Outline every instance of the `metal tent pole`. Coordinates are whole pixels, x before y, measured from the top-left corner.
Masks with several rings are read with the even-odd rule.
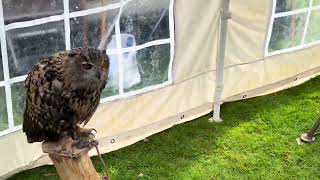
[[[211,122],[221,122],[222,120],[220,117],[220,113],[221,99],[223,90],[223,86],[224,66],[225,54],[226,44],[228,21],[231,17],[231,13],[229,12],[229,8],[230,0],[222,0],[220,17],[219,36],[218,52],[216,62],[216,81],[214,99],[214,104],[213,117],[208,120]]]

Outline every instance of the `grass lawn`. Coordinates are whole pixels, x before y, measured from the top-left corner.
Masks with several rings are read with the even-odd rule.
[[[300,86],[266,96],[224,104],[222,108],[222,117],[225,121],[219,124],[208,123],[209,114],[191,122],[179,125],[149,138],[149,142],[142,141],[117,151],[106,154],[104,158],[108,165],[111,173],[111,179],[214,179],[320,179],[320,138],[313,144],[299,146],[296,142],[296,138],[302,133],[307,131],[319,114],[320,108],[320,76]],[[11,178],[24,180],[53,179],[59,179],[52,166],[45,166],[21,173]],[[102,172],[97,158],[93,158],[95,165],[99,172]]]

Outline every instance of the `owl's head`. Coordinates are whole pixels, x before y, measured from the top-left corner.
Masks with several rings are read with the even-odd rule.
[[[104,88],[108,76],[109,64],[109,59],[107,55],[105,50],[100,50],[95,48],[83,47],[79,47],[66,52],[65,63],[65,67],[64,71],[66,79],[64,80],[69,81],[71,86],[83,88],[91,88],[95,89],[101,87],[99,88]]]

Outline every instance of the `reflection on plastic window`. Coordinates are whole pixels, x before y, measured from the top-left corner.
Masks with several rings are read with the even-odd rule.
[[[319,24],[320,20],[320,10],[315,10],[311,12],[308,28],[307,34],[306,37],[306,41],[307,43],[316,41],[320,40],[320,28]]]
[[[281,17],[274,19],[273,29],[272,30],[272,34],[269,45],[269,52],[273,52],[272,51],[284,49],[300,45],[302,39],[304,27],[306,20],[306,13],[303,14],[295,15]]]
[[[110,36],[109,40],[106,41],[109,42],[111,37],[114,32],[114,26],[112,29],[112,25],[119,12],[119,9],[113,9],[115,10],[110,10],[106,12],[91,15],[87,16],[70,19],[71,33],[71,46],[74,47],[87,46],[94,47],[98,47],[99,44],[101,39],[101,34],[105,34],[104,32],[108,32],[110,29]],[[102,28],[103,26],[103,31],[102,33]]]
[[[23,119],[23,115],[24,105],[26,95],[25,93],[24,84],[23,82],[19,82],[11,85],[12,95],[12,103],[13,111],[14,125],[16,126],[22,124]]]
[[[169,38],[170,37],[169,26],[169,10],[170,0],[134,0],[128,2],[124,7],[123,11],[121,15],[120,23],[121,33],[125,33],[134,35],[138,46],[139,45],[146,43],[153,40]]]
[[[11,30],[6,32],[7,44],[9,59],[10,77],[24,75],[38,62],[41,57],[45,57],[60,51],[65,50],[64,24],[63,20],[58,22],[53,22],[31,27]]]
[[[5,91],[4,87],[0,87],[0,131],[8,129],[8,119],[6,106]]]
[[[118,69],[118,55],[116,54],[110,54],[112,55],[108,55],[110,62],[108,78],[106,86],[102,93],[102,98],[113,96],[119,94],[119,84]]]
[[[125,67],[124,74],[124,92],[128,92],[144,88],[150,86],[164,83],[164,82],[168,81],[168,71],[170,60],[170,44],[164,44],[166,45],[161,45],[149,47],[135,52],[124,53],[124,69]]]
[[[121,0],[70,0],[70,12],[78,11],[83,10],[99,7],[108,5],[121,2],[119,1]]]
[[[299,9],[306,8],[309,6],[309,0],[277,0],[276,7],[276,13],[285,12],[286,12]]]
[[[275,13],[272,17],[273,17],[273,24],[269,24],[271,28],[268,35],[269,39],[266,41],[270,44],[267,44],[266,55],[273,55],[287,52],[297,50],[308,47],[312,45],[318,44],[320,41],[320,27],[318,22],[320,21],[320,0],[315,0],[311,1],[307,0],[275,0],[276,4],[276,8]],[[282,13],[289,11],[291,13]],[[305,8],[302,11],[301,8]]]
[[[5,24],[9,24],[9,23],[25,21],[46,17],[54,15],[63,14],[63,0],[3,0],[2,3],[3,3],[3,7]]]
[[[136,55],[136,51],[130,51],[132,52],[124,53],[123,56],[123,69],[124,73],[130,74],[130,78],[125,79],[124,82],[124,88],[129,88],[134,85],[140,82],[141,80],[140,75],[137,64]],[[118,87],[119,82],[119,61],[117,53],[112,55],[109,55],[110,60],[110,64],[108,78],[108,82],[106,88],[107,89]],[[121,43],[123,48],[127,48],[135,46],[136,44],[135,40],[133,35],[127,34],[121,34]],[[107,48],[111,49],[116,47],[116,40],[115,36],[112,36],[112,38]]]

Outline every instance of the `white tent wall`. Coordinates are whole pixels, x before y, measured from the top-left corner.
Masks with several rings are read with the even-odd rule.
[[[267,0],[252,1],[248,0],[231,0],[230,5],[230,10],[232,13],[232,17],[229,21],[224,74],[224,88],[222,97],[222,101],[227,102],[255,96],[262,95],[278,91],[301,83],[319,74],[320,72],[320,62],[318,59],[320,55],[320,46],[313,46],[304,49],[271,56],[265,56],[265,49],[270,19],[273,9],[273,0]]]
[[[212,107],[215,83],[215,61],[217,45],[217,32],[219,20],[219,13],[220,1],[193,1],[175,0],[175,58],[173,64],[173,84],[147,93],[140,94],[136,96],[124,99],[120,99],[101,104],[87,127],[95,127],[98,131],[98,137],[101,150],[104,153],[109,152],[134,143],[146,137],[169,128],[177,124],[185,122],[201,116],[211,111]],[[20,171],[50,163],[48,157],[42,153],[41,144],[27,144],[25,135],[22,130],[0,137],[0,143],[1,147],[0,152],[1,156],[0,177],[4,178]],[[96,154],[92,150],[91,155]]]

